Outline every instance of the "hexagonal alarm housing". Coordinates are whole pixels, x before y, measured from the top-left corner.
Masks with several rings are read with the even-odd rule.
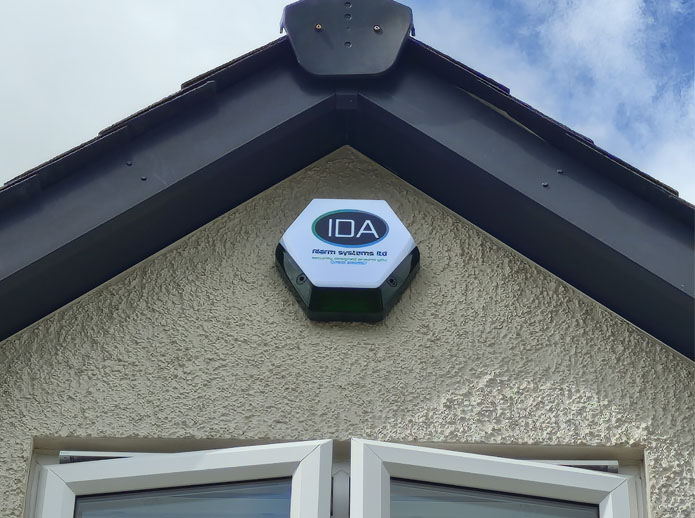
[[[315,199],[311,201],[284,234],[276,250],[276,264],[281,274],[309,318],[322,321],[362,321],[373,322],[382,320],[398,300],[419,268],[419,251],[411,235],[387,202],[380,200]]]

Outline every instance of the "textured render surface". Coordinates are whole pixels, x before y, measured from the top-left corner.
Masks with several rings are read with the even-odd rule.
[[[0,517],[21,517],[33,437],[297,439],[365,437],[384,440],[514,444],[641,446],[646,449],[652,517],[694,517],[695,401],[695,365],[510,250],[349,148],[343,148],[69,305],[0,344]],[[385,198],[411,231],[422,252],[422,270],[390,316],[381,324],[316,324],[307,320],[274,269],[273,251],[284,230],[313,197]]]

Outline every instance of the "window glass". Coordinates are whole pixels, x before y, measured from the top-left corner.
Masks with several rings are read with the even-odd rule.
[[[599,508],[594,505],[570,503],[544,499],[504,494],[478,490],[421,483],[399,480],[391,480],[391,518],[563,518],[599,518]]]
[[[290,518],[290,506],[291,479],[287,479],[225,484],[158,490],[80,497],[76,498],[75,518],[191,518],[195,517],[218,518]]]

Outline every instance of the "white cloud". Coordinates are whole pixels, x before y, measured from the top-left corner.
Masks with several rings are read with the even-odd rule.
[[[513,7],[501,12],[498,4],[472,0],[465,5],[441,2],[415,3],[418,34],[425,41],[448,52],[465,63],[511,87],[512,94],[594,140],[598,145],[679,190],[682,197],[695,202],[695,116],[693,112],[693,68],[679,69],[675,63],[670,31],[692,15],[692,2],[646,3],[639,0],[518,0]]]
[[[0,61],[3,71],[0,87],[0,184],[30,168],[94,137],[100,130],[175,91],[182,82],[279,37],[279,23],[286,0],[266,0],[250,3],[241,1],[205,0],[190,2],[179,0],[127,0],[116,2],[81,0],[28,0],[0,2]]]

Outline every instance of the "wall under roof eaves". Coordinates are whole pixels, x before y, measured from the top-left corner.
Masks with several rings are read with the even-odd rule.
[[[32,445],[69,438],[71,449],[79,449],[80,437],[108,449],[113,439],[202,438],[238,441],[365,437],[384,440],[525,445],[606,446],[645,451],[651,518],[689,518],[695,515],[693,459],[695,455],[695,364],[593,301],[349,148],[342,149],[230,212],[0,344],[0,516],[21,518]],[[381,325],[309,323],[274,269],[273,251],[284,230],[313,197],[385,198],[410,229],[422,251],[422,269],[399,304]]]

